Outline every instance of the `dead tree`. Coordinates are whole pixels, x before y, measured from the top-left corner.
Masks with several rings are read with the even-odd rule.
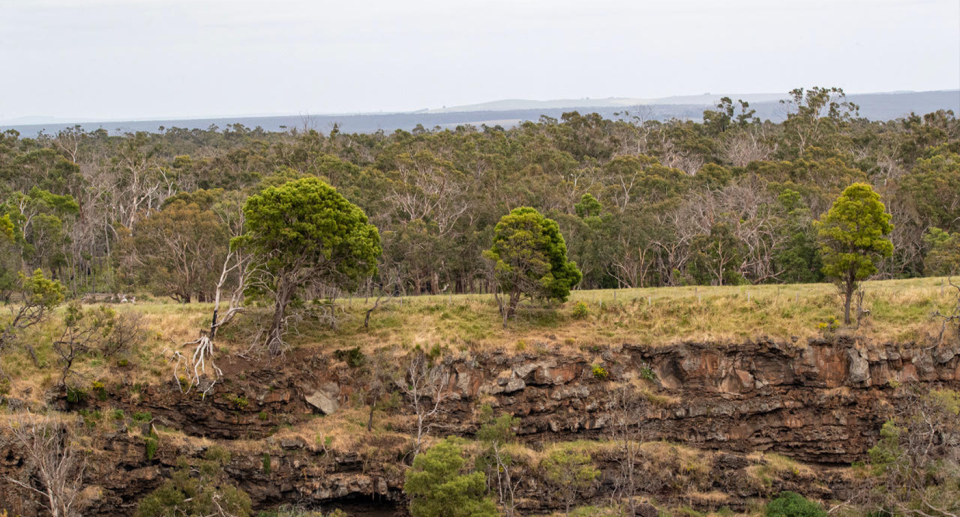
[[[33,469],[33,475],[25,475],[23,479],[5,478],[11,483],[40,497],[42,505],[49,510],[53,517],[72,517],[81,515],[79,510],[85,465],[84,461],[70,444],[68,434],[68,422],[61,417],[45,418],[28,413],[17,415],[8,425],[8,430],[22,449],[29,467]]]
[[[416,416],[416,436],[414,446],[414,460],[421,449],[424,437],[429,433],[434,417],[441,411],[442,404],[449,396],[449,392],[446,388],[449,381],[449,373],[441,365],[432,365],[429,359],[423,351],[418,349],[412,353],[407,367],[405,392],[410,399]]]
[[[391,279],[384,285],[375,301],[374,305],[366,311],[363,326],[364,329],[368,329],[371,315],[379,308],[387,305],[395,300],[394,294],[395,288],[399,282],[397,276],[394,271],[391,275]],[[382,265],[379,270],[383,270]]]
[[[934,313],[934,317],[941,319],[942,323],[938,338],[938,343],[942,343],[947,333],[951,329],[955,340],[960,341],[960,285],[953,283],[952,278],[948,278],[949,285],[957,291],[955,303],[950,312],[942,313],[938,310]]]
[[[211,324],[208,330],[202,330],[198,339],[183,344],[182,347],[194,346],[192,354],[188,357],[178,351],[174,352],[171,361],[175,359],[177,363],[174,369],[174,375],[182,391],[182,384],[177,372],[184,371],[188,380],[188,390],[193,387],[201,389],[204,397],[222,376],[222,370],[214,363],[214,344],[218,330],[228,324],[244,310],[243,303],[244,292],[254,268],[251,265],[250,257],[239,249],[231,249],[225,258],[215,290]],[[221,313],[221,306],[224,301],[224,290],[232,278],[235,278],[225,312]],[[207,383],[203,384],[203,379],[206,375],[208,362],[215,377]]]
[[[617,474],[614,479],[614,490],[611,495],[614,502],[624,502],[627,515],[634,515],[636,507],[635,497],[641,487],[641,479],[643,475],[641,464],[641,446],[643,438],[641,423],[644,418],[646,407],[646,401],[634,386],[628,384],[615,391],[611,404],[611,424],[609,428],[612,442],[615,444],[617,452],[616,460],[618,464]]]

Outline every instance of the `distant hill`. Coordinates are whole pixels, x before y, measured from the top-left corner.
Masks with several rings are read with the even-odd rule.
[[[32,117],[10,122],[0,121],[0,130],[15,129],[27,137],[42,132],[51,134],[77,124],[89,131],[103,128],[113,133],[143,131],[156,132],[161,127],[168,128],[205,129],[214,125],[221,128],[238,123],[251,128],[259,127],[269,131],[308,127],[326,132],[337,123],[343,132],[371,133],[380,130],[391,132],[398,129],[411,130],[419,124],[426,128],[447,127],[468,124],[506,127],[545,116],[558,118],[568,111],[595,112],[607,118],[623,118],[638,114],[649,120],[664,120],[674,118],[700,120],[704,109],[715,104],[724,94],[705,94],[657,99],[614,98],[600,99],[574,99],[545,101],[507,100],[418,112],[320,115],[305,118],[300,116],[251,116],[141,121],[89,122],[68,122],[59,120],[39,123]],[[893,120],[913,112],[921,114],[943,109],[960,114],[960,89],[943,91],[850,94],[847,99],[861,106],[860,116],[873,120]],[[749,102],[760,118],[778,121],[785,119],[786,110],[779,102],[784,94],[726,94],[734,100],[743,99]]]
[[[544,101],[513,99],[501,100],[477,104],[448,107],[437,109],[425,110],[426,113],[472,112],[479,111],[506,111],[569,108],[626,108],[634,106],[651,105],[696,105],[709,106],[716,105],[722,97],[729,97],[735,100],[741,99],[751,103],[760,102],[776,102],[789,96],[785,94],[766,93],[752,94],[714,94],[706,93],[701,95],[677,96],[651,99],[616,97],[597,99],[586,98],[580,99],[563,99]]]

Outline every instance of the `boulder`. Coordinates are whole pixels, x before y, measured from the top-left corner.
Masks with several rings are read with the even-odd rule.
[[[333,415],[339,408],[336,396],[329,393],[329,386],[325,385],[320,389],[305,397],[305,401],[311,406],[325,415]]]
[[[862,357],[858,350],[851,348],[846,351],[849,359],[849,368],[848,379],[851,384],[860,384],[869,383],[870,375],[869,364],[867,360]]]

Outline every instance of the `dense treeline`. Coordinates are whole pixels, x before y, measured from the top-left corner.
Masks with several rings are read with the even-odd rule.
[[[839,89],[794,90],[786,122],[759,121],[747,104],[725,100],[704,114],[703,121],[647,121],[637,112],[615,122],[593,114],[567,113],[559,120],[545,117],[513,128],[464,126],[368,134],[323,133],[310,129],[274,133],[238,126],[200,130],[169,129],[118,136],[76,129],[29,138],[10,130],[0,135],[0,290],[8,298],[19,272],[42,269],[65,285],[71,295],[146,290],[183,301],[208,299],[216,284],[231,238],[242,234],[244,199],[266,188],[304,177],[319,177],[365,211],[382,236],[383,254],[378,276],[360,289],[387,286],[404,294],[490,291],[492,267],[482,256],[501,217],[517,207],[532,206],[558,222],[570,255],[583,273],[580,288],[821,281],[814,223],[846,186],[856,182],[871,183],[892,215],[894,254],[880,265],[879,275],[888,278],[960,272],[960,124],[952,112],[939,112],[882,123],[861,119]]]

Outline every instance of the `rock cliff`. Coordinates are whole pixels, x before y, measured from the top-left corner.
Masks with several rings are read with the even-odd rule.
[[[549,442],[602,437],[624,418],[616,397],[626,389],[642,397],[635,433],[648,443],[663,440],[699,450],[694,470],[680,456],[652,447],[639,463],[648,473],[642,493],[661,500],[682,497],[702,507],[743,507],[749,498],[761,497],[785,488],[824,498],[841,498],[849,484],[840,467],[863,459],[907,389],[960,385],[960,346],[930,347],[869,343],[840,338],[800,344],[760,340],[731,345],[692,343],[655,347],[628,344],[579,350],[538,348],[536,353],[447,354],[441,361],[448,375],[448,400],[432,431],[432,435],[459,434],[469,437],[478,428],[477,409],[482,402],[521,418],[517,436],[534,449]],[[358,450],[337,450],[277,431],[278,414],[291,429],[317,415],[334,415],[357,402],[365,381],[355,370],[323,353],[298,351],[281,367],[232,358],[224,370],[239,372],[204,399],[181,394],[174,383],[147,386],[135,393],[129,386],[115,390],[107,401],[88,401],[86,409],[123,407],[128,413],[150,411],[156,424],[183,437],[179,440],[162,439],[157,456],[147,460],[141,435],[123,428],[90,446],[89,456],[96,459],[88,480],[100,490],[89,515],[129,515],[142,495],[157,486],[178,455],[197,456],[212,443],[221,443],[234,453],[227,471],[253,498],[258,507],[294,502],[341,505],[369,515],[391,515],[401,510],[405,438],[358,434]],[[521,466],[526,471],[521,508],[531,513],[551,509],[551,501],[540,496],[535,465]],[[599,498],[613,490],[616,453],[600,448],[594,455],[604,472],[604,482],[584,498]],[[1,474],[14,474],[26,464],[14,445],[5,440],[0,448]],[[761,473],[774,467],[756,451],[775,452],[807,464],[769,476]],[[408,433],[413,429],[404,403],[395,410]],[[58,399],[62,410],[79,410]]]

